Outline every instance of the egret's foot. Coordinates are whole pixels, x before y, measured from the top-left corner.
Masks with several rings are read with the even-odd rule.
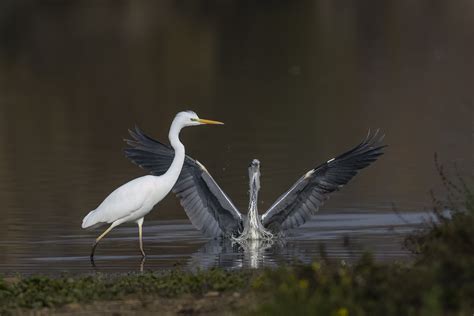
[[[94,242],[92,246],[90,257],[91,261],[93,261],[94,253],[95,255],[95,250],[97,246],[98,243],[96,242]]]

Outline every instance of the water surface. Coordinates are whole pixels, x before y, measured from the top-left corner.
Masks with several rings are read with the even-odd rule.
[[[440,161],[457,166],[459,173],[472,177],[474,157],[474,93],[474,9],[472,0],[448,1],[419,0],[385,1],[276,1],[261,3],[242,1],[2,1],[0,7],[0,273],[28,273],[70,271],[90,272],[88,257],[91,240],[101,232],[86,232],[79,228],[83,217],[118,186],[145,173],[122,156],[127,129],[136,125],[165,142],[170,122],[178,110],[193,109],[203,117],[225,121],[222,127],[197,127],[184,130],[181,137],[188,154],[202,162],[243,213],[248,202],[246,165],[255,157],[262,162],[261,212],[311,168],[358,143],[369,129],[381,128],[386,135],[387,153],[375,164],[362,172],[347,187],[329,200],[315,219],[295,232],[284,245],[276,245],[264,251],[263,260],[250,257],[239,247],[210,243],[193,229],[175,198],[169,195],[145,220],[145,241],[149,256],[144,268],[158,269],[176,264],[204,266],[237,266],[273,265],[292,259],[308,260],[317,255],[323,242],[333,258],[347,259],[352,256],[345,244],[349,237],[352,254],[371,249],[381,261],[407,256],[399,247],[399,239],[416,224],[401,224],[391,211],[394,204],[407,217],[431,207],[429,189],[441,190],[432,157],[437,151]],[[97,268],[109,271],[136,270],[138,266],[136,226],[121,226],[99,247]]]
[[[68,231],[58,229],[42,235],[41,239],[27,242],[32,247],[29,252],[20,251],[10,260],[0,263],[0,271],[9,274],[13,271],[28,274],[40,272],[49,274],[70,273],[146,271],[154,271],[176,267],[184,269],[206,269],[216,267],[222,267],[232,269],[270,267],[283,264],[308,263],[321,257],[322,253],[330,260],[352,262],[368,251],[372,252],[378,261],[404,261],[410,259],[410,255],[402,246],[404,236],[428,220],[429,216],[425,213],[412,212],[401,217],[397,214],[376,212],[364,213],[352,210],[339,213],[321,213],[301,228],[291,231],[286,238],[272,242],[257,241],[241,244],[228,240],[218,240],[205,238],[186,220],[151,221],[144,230],[145,235],[144,242],[148,256],[143,261],[138,248],[137,227],[119,226],[99,246],[93,263],[89,262],[88,251],[95,234],[87,233],[73,235]],[[0,245],[12,252],[17,246],[21,251],[24,247],[21,242],[13,240],[3,240]]]

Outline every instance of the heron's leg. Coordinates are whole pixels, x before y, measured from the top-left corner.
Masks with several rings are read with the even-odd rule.
[[[116,226],[115,223],[112,223],[109,228],[102,233],[95,241],[92,247],[92,248],[91,252],[90,257],[92,261],[94,256],[95,250],[100,240]]]
[[[146,255],[143,248],[142,231],[142,227],[144,219],[145,218],[140,218],[142,219],[137,220],[137,222],[139,230],[139,239],[140,249],[142,256],[142,257],[146,257]]]

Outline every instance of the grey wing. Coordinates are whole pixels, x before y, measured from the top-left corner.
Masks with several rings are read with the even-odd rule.
[[[174,157],[174,151],[171,147],[160,142],[148,136],[136,126],[134,130],[129,130],[129,133],[133,140],[125,139],[125,142],[131,147],[124,149],[125,156],[135,164],[144,169],[157,176],[163,175],[169,168]],[[186,155],[184,168],[189,157]]]
[[[368,134],[364,141],[352,149],[332,159],[309,171],[294,184],[288,191],[278,198],[274,204],[262,215],[262,222],[265,227],[274,233],[298,227],[311,218],[311,217],[328,198],[330,193],[340,189],[344,185],[348,183],[357,173],[361,169],[366,167],[376,160],[378,156],[382,155],[384,146],[382,142],[384,135],[378,137],[378,130],[374,135]]]
[[[172,191],[177,195],[191,222],[195,227],[210,237],[229,236],[236,235],[242,230],[243,224],[243,219],[240,213],[202,164],[190,157],[186,155],[181,173]],[[161,175],[166,172],[172,162],[174,155],[174,150],[170,147],[157,141],[143,133],[137,126],[134,131],[128,131],[134,140],[126,140],[127,144],[132,147],[124,149],[127,158],[142,168],[155,175]]]

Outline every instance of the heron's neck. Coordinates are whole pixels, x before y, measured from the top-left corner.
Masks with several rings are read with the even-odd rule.
[[[267,231],[262,224],[258,212],[258,192],[260,188],[259,178],[260,174],[258,168],[256,171],[249,168],[250,186],[250,194],[249,211],[244,225],[244,229],[241,235],[234,239],[238,241],[255,240],[265,239],[265,240],[273,238],[271,232]]]
[[[260,222],[260,220],[258,212],[258,189],[260,189],[256,187],[255,183],[251,183],[250,188],[250,196],[249,209],[249,213],[248,213],[250,225],[255,227],[259,226]]]
[[[175,121],[174,120],[170,128],[169,135],[169,141],[175,152],[174,158],[170,167],[167,171],[163,176],[170,178],[174,186],[174,184],[178,178],[180,174],[184,162],[185,154],[185,150],[184,145],[180,142],[179,135],[182,126]]]

